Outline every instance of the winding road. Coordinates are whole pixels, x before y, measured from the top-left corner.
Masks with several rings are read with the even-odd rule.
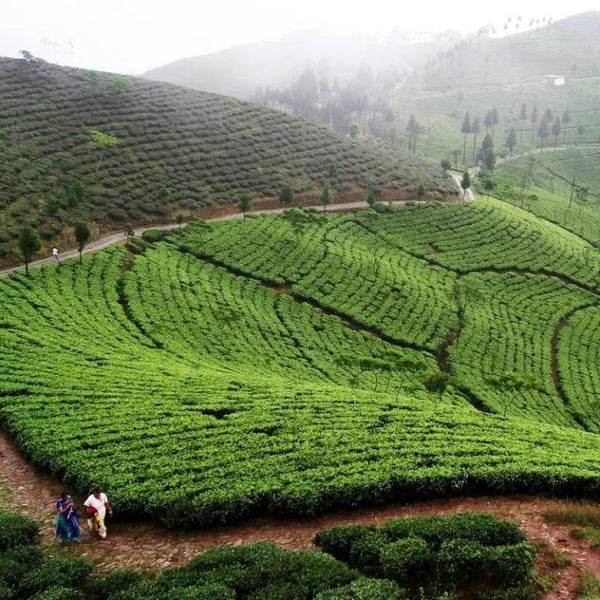
[[[97,251],[124,240],[126,235],[121,231],[101,237],[89,243],[82,252],[86,254]],[[369,205],[363,201],[331,204],[325,211],[332,212],[354,209],[366,209]],[[166,230],[173,230],[181,227],[175,223],[143,226],[134,228],[134,236],[140,236],[145,231],[153,229]],[[243,219],[243,213],[239,212],[230,214],[206,218],[205,221],[222,221]],[[282,213],[287,208],[277,208],[275,209],[266,209],[249,212],[248,215],[272,214]],[[55,260],[52,256],[48,256],[29,263],[29,268],[35,268]],[[77,248],[60,253],[60,260],[75,258],[79,256]],[[24,264],[0,270],[0,277],[25,269]],[[391,205],[401,205],[407,202],[419,203],[428,201],[401,200],[403,201],[393,201]],[[305,207],[325,212],[323,205]]]

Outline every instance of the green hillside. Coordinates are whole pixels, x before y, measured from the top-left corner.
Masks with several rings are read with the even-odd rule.
[[[538,29],[497,39],[477,38],[459,46],[453,51],[440,56],[436,67],[431,69],[425,79],[425,87],[429,89],[464,88],[501,85],[509,83],[526,83],[540,81],[544,74],[559,74],[569,78],[596,76],[600,75],[600,59],[597,42],[600,31],[600,11],[592,11],[567,18]]]
[[[600,323],[597,284],[600,254],[581,238],[515,207],[493,199],[466,204],[407,206],[388,214],[320,215],[296,212],[241,221],[191,225],[160,243],[105,250],[79,264],[66,261],[0,280],[0,344],[0,421],[33,462],[82,490],[102,484],[121,514],[154,516],[169,524],[213,524],[260,514],[315,514],[330,508],[445,495],[520,492],[584,495],[599,493],[598,355],[594,340]]]
[[[543,115],[549,108],[553,114],[550,129],[558,118],[561,132],[556,136],[550,133],[543,146],[583,144],[597,146],[600,132],[600,114],[596,103],[600,90],[600,58],[597,54],[597,37],[600,32],[600,12],[591,12],[575,16],[526,33],[495,39],[478,37],[458,45],[451,51],[439,55],[425,74],[420,88],[400,91],[394,95],[395,137],[401,147],[408,147],[407,125],[412,114],[420,125],[417,143],[417,154],[438,160],[448,159],[458,167],[463,165],[463,150],[467,164],[474,164],[479,149],[486,133],[492,134],[496,156],[508,155],[507,136],[512,128],[517,133],[517,142],[513,152],[518,155],[540,146],[538,132]],[[566,77],[565,86],[551,87],[544,82],[543,74],[558,73]],[[480,131],[467,133],[466,140],[461,128],[468,112],[471,125],[477,119]],[[498,123],[492,127],[485,126],[486,116],[493,108],[497,111]],[[525,119],[520,118],[524,106]]]
[[[495,185],[493,195],[502,200],[520,207],[581,237],[597,247],[600,242],[600,200],[599,173],[597,159],[599,153],[596,149],[571,147],[555,152],[535,153],[531,179],[523,190],[523,175],[530,171],[529,163],[532,158],[526,157],[503,164],[497,169],[492,178]],[[577,186],[585,186],[589,192],[582,197],[578,195],[572,184],[574,179]],[[485,193],[479,180],[475,185],[481,194]]]
[[[46,241],[68,234],[69,225],[82,215],[96,222],[100,228],[127,222],[157,221],[179,209],[191,211],[236,201],[243,190],[258,198],[276,198],[284,185],[292,184],[305,200],[317,195],[325,181],[330,180],[339,200],[353,196],[370,184],[397,194],[421,181],[431,189],[449,190],[451,185],[442,181],[440,170],[416,158],[368,140],[358,142],[292,116],[236,100],[146,80],[54,66],[35,61],[0,59],[0,260],[13,248],[14,238],[24,222],[32,220]],[[84,193],[78,209],[68,192],[76,179],[82,183]]]

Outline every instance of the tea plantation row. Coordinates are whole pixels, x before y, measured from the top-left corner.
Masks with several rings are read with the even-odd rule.
[[[297,191],[317,193],[327,179],[341,192],[374,186],[389,190],[412,189],[417,181],[430,188],[455,193],[450,183],[442,181],[441,170],[399,150],[391,151],[371,141],[355,141],[298,118],[253,104],[156,82],[20,60],[0,58],[0,208],[4,213],[0,221],[0,251],[6,252],[23,223],[31,219],[46,239],[52,239],[76,218],[66,191],[75,179],[81,181],[85,192],[80,210],[94,221],[116,223],[163,218],[176,209],[193,209],[237,201],[242,190],[255,196],[276,198],[284,185],[293,185]]]
[[[582,424],[595,431],[592,390],[582,374],[598,368],[596,353],[562,352],[572,327],[583,331],[596,321],[593,291],[543,274],[501,273],[462,275],[398,248],[399,232],[416,211],[435,220],[444,208],[406,208],[389,215],[328,216],[298,232],[285,216],[194,227],[135,256],[118,247],[85,258],[82,266],[66,261],[0,280],[0,382],[0,419],[29,459],[85,492],[95,483],[105,487],[120,514],[153,516],[172,526],[215,524],[256,514],[314,514],[333,507],[467,493],[529,492],[585,495],[599,492],[598,436],[581,431]],[[443,396],[427,392],[426,382],[440,368],[450,368],[450,384]],[[550,353],[557,335],[560,377],[569,402],[565,404],[553,384]],[[452,341],[448,331],[456,336],[446,350],[449,364],[444,366],[439,345]],[[447,207],[449,217],[477,209]],[[553,248],[539,264],[552,266]],[[586,276],[585,269],[574,268],[571,277]],[[470,286],[477,294],[462,297]],[[555,335],[561,318],[567,324]]]

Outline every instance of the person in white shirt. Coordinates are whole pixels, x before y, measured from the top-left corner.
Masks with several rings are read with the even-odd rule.
[[[93,490],[91,495],[84,502],[88,518],[88,526],[99,536],[100,540],[105,540],[107,533],[105,524],[106,512],[112,517],[113,512],[107,497],[98,486]]]
[[[58,251],[56,247],[55,246],[52,250],[52,255],[55,260],[55,261],[59,261],[59,256]]]

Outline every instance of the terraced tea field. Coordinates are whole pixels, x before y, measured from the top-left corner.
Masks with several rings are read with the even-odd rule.
[[[568,494],[579,497],[599,493],[600,466],[596,391],[598,380],[598,251],[579,237],[500,201],[481,199],[478,203],[403,207],[386,214],[314,215],[305,221],[294,221],[293,215],[249,217],[243,221],[193,225],[137,253],[114,247],[85,258],[82,266],[67,261],[0,279],[0,419],[29,460],[85,492],[94,483],[104,486],[120,515],[152,516],[169,525],[204,525],[226,522],[256,514],[315,514],[332,508],[447,495],[519,492]],[[433,383],[447,377],[446,390]]]
[[[340,202],[344,195],[358,198],[369,184],[389,194],[400,194],[421,182],[430,189],[455,194],[451,184],[442,180],[441,169],[403,152],[372,141],[356,141],[296,117],[242,101],[147,80],[0,57],[0,152],[4,158],[0,163],[0,261],[10,252],[24,222],[32,221],[45,241],[58,238],[80,215],[103,226],[163,219],[179,210],[189,211],[236,202],[243,191],[258,199],[277,199],[284,185],[292,185],[302,200],[317,198],[324,183],[329,180]],[[70,191],[74,182],[82,183],[83,193],[74,197]]]

